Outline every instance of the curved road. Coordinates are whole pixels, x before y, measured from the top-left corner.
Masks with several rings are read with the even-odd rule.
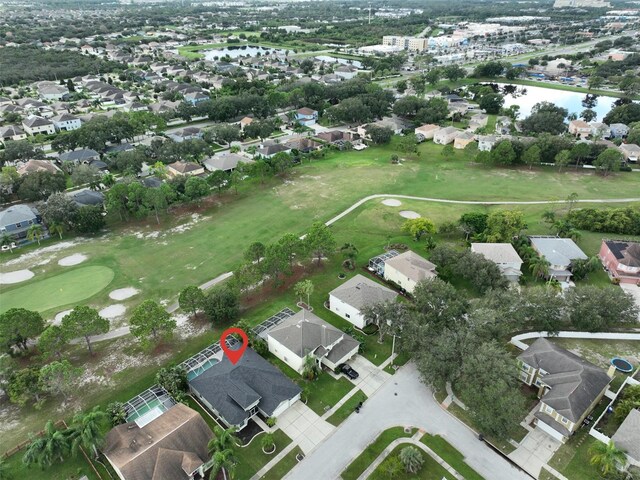
[[[395,426],[414,426],[425,430],[430,434],[442,436],[465,456],[465,462],[488,480],[531,480],[530,476],[514,466],[478,439],[475,433],[439,406],[430,389],[421,383],[420,377],[413,363],[409,363],[400,369],[378,390],[365,402],[359,414],[352,414],[285,476],[285,480],[332,479],[340,479],[340,474],[383,430]]]
[[[566,200],[515,201],[475,201],[455,200],[395,194],[374,194],[363,198],[324,223],[328,226],[343,218],[370,200],[388,198],[403,199],[437,203],[472,205],[532,205],[561,204],[566,203]],[[113,339],[129,334],[129,327],[125,326],[109,332],[103,335],[99,335],[91,338],[92,341],[99,341]],[[640,202],[640,198],[619,198],[617,199],[581,199],[574,201],[577,203],[619,203]],[[199,287],[204,290],[232,276],[234,272],[226,272],[207,282]],[[166,308],[169,313],[175,312],[178,308],[178,304],[175,303]],[[71,343],[82,343],[85,339],[74,339]],[[304,235],[299,238],[304,238]]]

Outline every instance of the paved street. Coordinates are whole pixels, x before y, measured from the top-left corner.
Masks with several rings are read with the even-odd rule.
[[[366,402],[359,414],[353,414],[285,477],[289,480],[328,479],[337,479],[342,471],[376,438],[381,431],[393,426],[413,426],[425,429],[428,433],[441,435],[445,438],[466,457],[466,462],[488,480],[530,480],[530,477],[510,464],[498,454],[477,439],[474,433],[440,407],[433,398],[431,390],[423,385],[413,364],[409,364],[401,369],[392,377]]]

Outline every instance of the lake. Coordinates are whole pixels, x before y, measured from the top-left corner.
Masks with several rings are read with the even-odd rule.
[[[506,84],[494,84],[497,85],[501,93],[505,95],[505,102],[504,107],[507,108],[513,105],[520,105],[520,112],[519,119],[525,119],[531,112],[532,107],[537,103],[544,101],[548,101],[568,110],[569,114],[574,113],[579,115],[586,108],[582,105],[582,101],[585,100],[586,94],[577,92],[559,90],[548,88],[533,86],[514,85]],[[614,97],[590,95],[595,100],[595,105],[591,107],[597,114],[597,121],[602,121],[603,117],[611,110],[613,102],[618,99]],[[508,93],[514,90],[514,93]]]
[[[262,55],[273,54],[284,55],[286,50],[268,47],[242,45],[244,46],[232,46],[216,49],[209,50],[205,52],[205,58],[208,60],[215,60],[215,57],[221,58],[225,56],[228,56],[233,59],[241,57],[255,57],[259,54]]]
[[[357,68],[362,68],[362,64],[360,61],[356,60],[347,59],[330,56],[325,55],[315,56],[316,60],[325,62],[330,63],[338,63],[344,65],[352,65]]]

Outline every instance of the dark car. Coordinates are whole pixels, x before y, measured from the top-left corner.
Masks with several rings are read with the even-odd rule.
[[[339,365],[339,370],[349,378],[353,380],[357,379],[359,377],[359,373],[352,368],[352,367],[345,363]]]

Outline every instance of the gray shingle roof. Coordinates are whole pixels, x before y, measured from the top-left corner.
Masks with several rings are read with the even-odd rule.
[[[604,370],[574,354],[558,346],[545,338],[538,338],[529,348],[519,355],[518,359],[530,366],[548,372],[540,378],[551,389],[540,399],[572,422],[577,422],[587,410],[593,402],[607,386],[611,380]]]
[[[198,376],[189,381],[190,386],[211,404],[230,425],[241,425],[250,415],[245,409],[257,401],[260,409],[270,416],[282,401],[291,399],[300,393],[301,389],[274,366],[248,347],[240,360],[234,365],[225,357],[218,363],[214,365]]]
[[[410,250],[407,251],[385,261],[385,266],[390,266],[400,272],[408,278],[416,282],[426,279],[437,277],[435,270],[437,266]]]
[[[617,448],[624,450],[628,455],[637,461],[640,461],[640,410],[636,409],[632,409],[613,436],[612,439]]]
[[[231,170],[236,168],[240,162],[247,163],[251,163],[254,161],[239,154],[229,153],[230,154],[218,155],[206,159],[203,163],[211,168],[218,170],[226,171]]]
[[[567,238],[563,238],[539,236],[529,236],[530,239],[536,251],[543,256],[553,265],[557,265],[566,266],[570,265],[571,261],[580,259],[585,260],[589,257],[577,246],[573,240]]]
[[[94,150],[90,149],[81,149],[63,153],[59,157],[60,162],[69,161],[74,161],[78,162],[88,160],[99,157],[99,153]]]
[[[0,228],[9,225],[14,225],[18,223],[28,222],[30,220],[35,221],[36,215],[32,209],[28,206],[19,204],[20,205],[14,205],[4,210],[0,211]]]
[[[359,344],[353,337],[341,331],[312,313],[301,310],[284,321],[269,331],[268,335],[300,357],[303,357],[314,351],[318,357],[324,356],[333,363],[340,360],[348,353],[358,348]]]
[[[331,291],[330,295],[359,310],[366,306],[382,303],[386,301],[393,300],[397,297],[396,292],[359,274],[358,274]]]
[[[514,248],[511,243],[471,243],[471,250],[476,253],[483,255],[486,259],[498,264],[509,263],[522,263],[522,260]]]

